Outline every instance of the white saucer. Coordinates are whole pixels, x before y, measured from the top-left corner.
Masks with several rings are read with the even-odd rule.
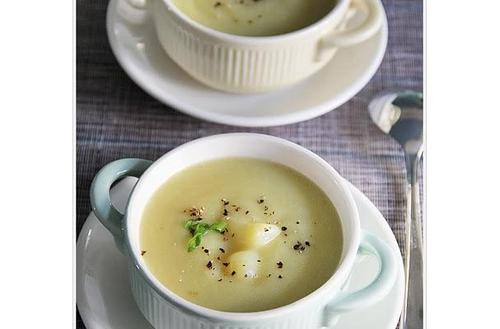
[[[289,124],[310,119],[326,113],[338,107],[349,100],[365,86],[376,72],[384,56],[388,37],[388,27],[386,18],[382,29],[371,39],[356,46],[339,50],[332,61],[319,72],[305,81],[285,89],[274,92],[248,95],[232,94],[209,88],[191,78],[174,63],[163,50],[157,41],[155,30],[151,21],[141,25],[129,24],[119,16],[116,10],[116,0],[111,0],[108,7],[107,18],[107,31],[111,47],[118,61],[128,75],[145,91],[160,101],[182,112],[204,120],[231,125],[253,127]]]
[[[137,307],[130,291],[127,270],[126,258],[118,251],[110,234],[98,221],[92,212],[83,227],[78,238],[76,251],[77,261],[76,273],[77,303],[80,314],[87,329],[152,329]],[[394,329],[397,324],[402,307],[404,288],[404,273],[402,260],[399,266],[399,275],[396,283],[389,295],[376,305],[364,310],[343,314],[337,324],[336,329],[368,328],[373,329]],[[399,249],[395,238],[385,219],[370,201],[355,187],[351,185],[352,192],[359,209],[362,228],[380,237],[392,248],[399,253]],[[354,289],[362,287],[371,280],[371,276],[365,273],[376,273],[377,263],[372,258],[366,258],[355,265],[348,289]],[[114,187],[111,192],[111,198],[113,203],[119,210],[123,210],[136,180],[130,177],[123,180]]]

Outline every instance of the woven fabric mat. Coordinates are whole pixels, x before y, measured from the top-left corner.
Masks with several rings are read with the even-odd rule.
[[[393,230],[401,247],[404,243],[405,183],[405,165],[402,150],[397,143],[378,130],[370,120],[367,110],[368,103],[375,94],[386,89],[409,89],[423,91],[423,9],[422,0],[383,0],[389,23],[389,43],[383,62],[377,73],[365,88],[347,103],[335,110],[318,118],[293,125],[268,128],[238,128],[205,122],[182,114],[157,101],[140,89],[123,71],[114,57],[108,44],[105,28],[105,16],[108,0],[77,0],[77,80],[76,139],[77,235],[90,211],[89,189],[92,179],[99,169],[110,161],[125,157],[136,157],[154,160],[173,148],[193,139],[218,133],[247,131],[275,135],[297,143],[317,153],[372,200],[385,217]],[[78,314],[77,329],[86,328]]]

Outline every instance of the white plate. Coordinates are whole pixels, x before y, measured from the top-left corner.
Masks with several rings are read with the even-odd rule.
[[[77,305],[84,323],[88,329],[152,329],[137,307],[130,291],[127,270],[127,260],[117,249],[110,234],[98,221],[92,212],[81,230],[77,243],[77,273]],[[402,260],[400,261],[398,279],[391,292],[378,304],[366,309],[342,315],[337,324],[336,329],[368,328],[373,329],[394,329],[397,324],[402,307],[404,288],[404,273]],[[380,237],[392,248],[399,253],[399,249],[395,238],[385,219],[370,201],[355,187],[351,185],[352,192],[359,209],[362,228]],[[356,289],[371,281],[371,276],[365,273],[376,273],[377,265],[373,259],[366,258],[355,265],[348,289]],[[130,177],[123,180],[114,187],[111,192],[111,200],[119,210],[123,211],[136,179]]]
[[[387,21],[384,14],[384,26],[373,38],[356,46],[339,50],[332,61],[316,74],[304,81],[290,87],[274,92],[246,95],[225,93],[208,87],[194,80],[183,71],[171,60],[158,43],[152,22],[149,21],[143,25],[132,25],[123,20],[116,11],[116,0],[111,0],[108,7],[107,18],[107,29],[109,41],[116,58],[127,74],[148,93],[160,101],[185,113],[204,120],[231,125],[253,127],[289,124],[310,119],[326,113],[338,107],[349,100],[365,86],[376,72],[383,58],[387,44],[388,32]]]

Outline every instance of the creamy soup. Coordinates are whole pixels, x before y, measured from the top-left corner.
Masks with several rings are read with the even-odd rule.
[[[206,162],[190,167],[171,177],[153,195],[145,209],[142,220],[140,242],[142,256],[153,275],[170,290],[189,301],[216,310],[235,312],[252,312],[266,310],[286,305],[307,295],[323,285],[332,275],[338,266],[343,246],[340,220],[333,205],[321,189],[303,175],[287,167],[271,162],[247,158],[227,158]]]
[[[294,31],[305,27],[319,20],[332,10],[336,3],[336,0],[173,0],[174,4],[183,12],[194,20],[213,29],[228,33],[249,36],[268,36],[281,34]]]

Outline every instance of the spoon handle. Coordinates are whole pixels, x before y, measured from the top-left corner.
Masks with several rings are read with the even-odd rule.
[[[400,329],[423,329],[424,323],[424,274],[422,224],[420,206],[420,190],[417,177],[417,165],[420,159],[420,153],[411,164],[411,176],[410,183],[407,188],[407,209],[405,227],[406,225],[405,264],[405,296],[402,314],[400,324]]]

